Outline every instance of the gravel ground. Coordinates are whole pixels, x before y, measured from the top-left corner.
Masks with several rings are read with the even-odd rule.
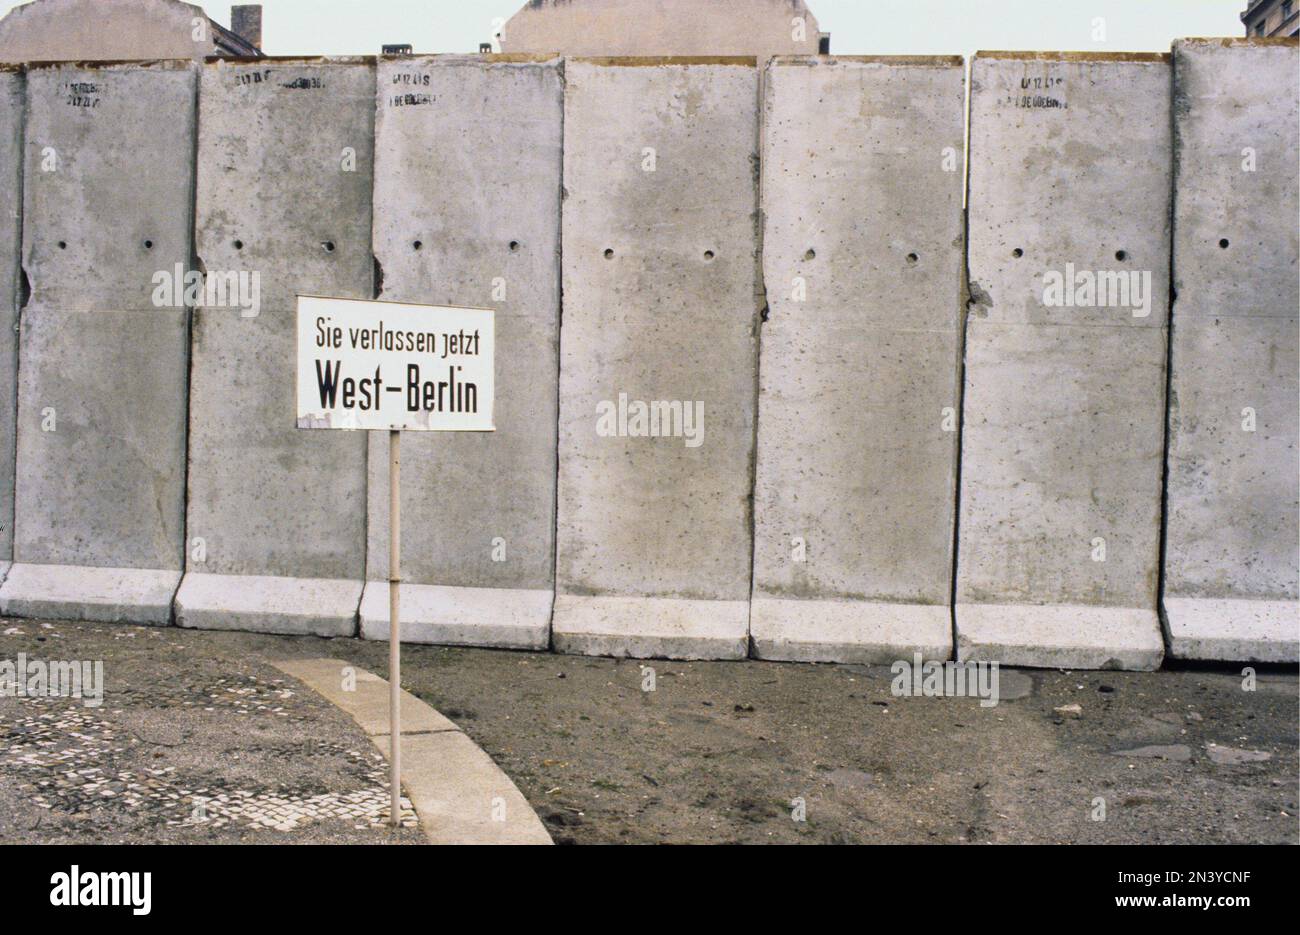
[[[0,843],[420,843],[424,839],[409,812],[407,829],[388,830],[387,762],[347,715],[253,656],[197,642],[184,630],[5,620],[0,626],[0,660],[88,661],[103,660],[106,688],[102,705],[94,707],[72,698],[0,697]]]
[[[1001,670],[1002,703],[985,709],[973,698],[894,698],[887,667],[653,661],[655,691],[642,691],[646,673],[638,662],[484,650],[410,646],[404,649],[403,686],[453,719],[506,770],[541,815],[558,843],[745,842],[894,843],[1298,843],[1297,686],[1296,668],[1260,667],[1253,692],[1244,690],[1240,666],[1139,673]],[[269,674],[260,659],[329,656],[386,674],[386,644],[360,641],[58,624],[39,651],[48,658],[104,658],[111,698],[130,686],[150,699],[149,682],[178,677],[184,684],[210,691],[217,679],[250,672],[276,688],[292,682]],[[361,782],[345,756],[330,752],[308,759],[302,745],[312,738],[365,752],[364,741],[341,713],[299,695],[301,719],[188,709],[158,717],[155,699],[137,714],[187,748],[161,747],[166,763],[200,770],[202,779],[262,788],[280,784]],[[0,797],[0,841],[48,839],[55,819],[8,779],[14,767],[7,762]],[[239,832],[256,840],[386,840],[385,832],[322,824],[291,833]],[[232,840],[235,832],[127,824],[114,827],[113,839]],[[33,650],[32,637],[0,636],[0,660]],[[57,833],[71,836],[78,823],[62,818]],[[802,800],[805,821],[794,821],[795,800]],[[142,706],[122,703],[123,717]]]

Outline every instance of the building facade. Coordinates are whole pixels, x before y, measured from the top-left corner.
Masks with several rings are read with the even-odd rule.
[[[810,55],[830,53],[830,34],[823,33],[803,0],[639,0],[529,0],[494,38],[503,52],[534,53],[558,53],[573,56],[754,56],[762,61],[774,55]]]
[[[223,57],[261,57],[261,5],[233,6],[231,29],[224,27],[209,18],[199,6],[177,0],[35,0],[15,8],[0,21],[0,63],[73,60],[124,60]]]
[[[1264,37],[1293,37],[1300,36],[1300,3],[1295,0],[1251,0],[1247,9],[1242,13],[1241,18],[1245,26],[1247,36]]]

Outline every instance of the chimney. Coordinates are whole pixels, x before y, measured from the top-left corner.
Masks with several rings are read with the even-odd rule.
[[[249,4],[247,5],[235,5],[231,7],[231,31],[252,45],[260,50],[262,46],[262,4]]]

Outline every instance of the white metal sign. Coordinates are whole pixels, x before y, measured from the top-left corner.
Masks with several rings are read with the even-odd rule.
[[[494,431],[494,314],[493,310],[299,296],[297,308],[297,427],[309,429],[448,431]]]

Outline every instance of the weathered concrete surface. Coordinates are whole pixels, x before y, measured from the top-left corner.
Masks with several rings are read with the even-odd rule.
[[[185,452],[184,400],[187,323],[185,309],[73,311],[28,307],[22,320],[18,442],[15,557],[18,562],[108,567],[180,570]]]
[[[346,59],[207,64],[202,68],[198,157],[196,251],[209,276],[241,270],[260,274],[260,308],[254,317],[239,307],[201,307],[195,311],[190,417],[191,447],[187,525],[187,575],[177,596],[177,616],[182,625],[350,635],[356,632],[356,616],[365,569],[365,440],[364,433],[297,430],[294,418],[295,303],[298,293],[367,299],[374,294],[370,240],[375,72],[371,61]]]
[[[411,801],[430,844],[486,844],[549,845],[553,841],[527,800],[500,767],[455,724],[413,694],[401,692],[401,782]],[[385,756],[390,756],[389,683],[367,671],[333,659],[281,660],[273,664],[318,692],[352,716]],[[342,687],[346,676],[352,684],[351,691]]]
[[[167,626],[171,621],[171,605],[180,577],[178,571],[69,565],[21,563],[12,566],[0,592],[0,616]]]
[[[749,648],[748,622],[749,605],[748,601],[735,601],[613,596],[572,595],[560,593],[556,595],[553,643],[557,652],[642,659],[667,658],[692,660],[745,658]]]
[[[146,65],[53,65],[34,68],[27,73],[27,115],[24,204],[24,264],[33,288],[29,310],[52,309],[84,311],[156,309],[154,274],[188,262],[191,255],[195,70],[189,63],[165,62]]]
[[[166,63],[147,66],[45,66],[28,72],[23,259],[33,296],[21,319],[14,558],[19,563],[68,566],[57,583],[49,574],[25,574],[16,565],[0,592],[0,610],[38,607],[49,616],[85,616],[84,607],[104,600],[100,579],[85,568],[115,569],[111,619],[158,623],[159,580],[178,582],[182,551],[188,310],[154,302],[155,274],[189,262],[195,78],[192,66]]]
[[[1007,665],[1148,668],[1159,666],[1163,652],[1156,606],[1162,467],[1169,245],[1170,141],[1168,56],[1048,55],[996,53],[977,55],[972,72],[969,225],[970,312],[967,329],[956,608],[958,658],[993,658]],[[1047,302],[1050,278],[1080,271],[1136,273],[1150,304],[1075,294],[1073,307]]]
[[[1174,303],[1172,324],[1164,616],[1171,653],[1179,658],[1287,662],[1300,659],[1300,446],[1300,353],[1297,216],[1300,210],[1296,74],[1300,64],[1300,49],[1294,41],[1185,40],[1175,44],[1175,130]]]
[[[455,587],[403,583],[400,587],[401,638],[403,642],[541,650],[549,648],[551,618],[554,596],[550,589]],[[370,581],[366,584],[359,611],[361,635],[367,639],[386,640],[390,638],[389,582]]]
[[[17,409],[16,388],[17,366],[17,322],[22,300],[20,271],[21,257],[21,211],[24,93],[24,76],[15,69],[0,69],[0,563],[12,559],[15,434]]]
[[[224,629],[287,634],[305,634],[323,636],[351,636],[356,634],[356,610],[361,598],[362,584],[358,580],[210,574],[188,571],[176,596],[176,621],[179,626],[198,629]]]
[[[402,446],[403,640],[538,649],[547,648],[553,599],[557,397],[560,291],[560,201],[563,155],[563,79],[559,60],[442,56],[382,61],[379,67],[376,157],[374,251],[383,272],[383,300],[493,308],[496,312],[497,371],[494,433],[405,433]],[[388,639],[388,437],[375,432],[370,443],[367,586],[362,611],[362,634],[370,638]]]
[[[759,658],[811,661],[887,662],[921,653],[946,660],[953,651],[950,604],[957,459],[959,330],[962,295],[964,65],[961,59],[776,59],[767,71],[763,198],[765,219],[764,268],[770,311],[761,342],[753,599],[750,635]]]
[[[565,320],[561,338],[557,593],[552,641],[562,651],[671,656],[742,655],[747,641],[752,541],[751,506],[757,330],[761,305],[756,254],[757,72],[750,62],[606,64],[571,60],[566,63],[564,253]],[[692,448],[685,436],[626,436],[610,417],[599,434],[598,416],[618,406],[621,393],[630,402],[674,401],[703,414],[703,434]]]

